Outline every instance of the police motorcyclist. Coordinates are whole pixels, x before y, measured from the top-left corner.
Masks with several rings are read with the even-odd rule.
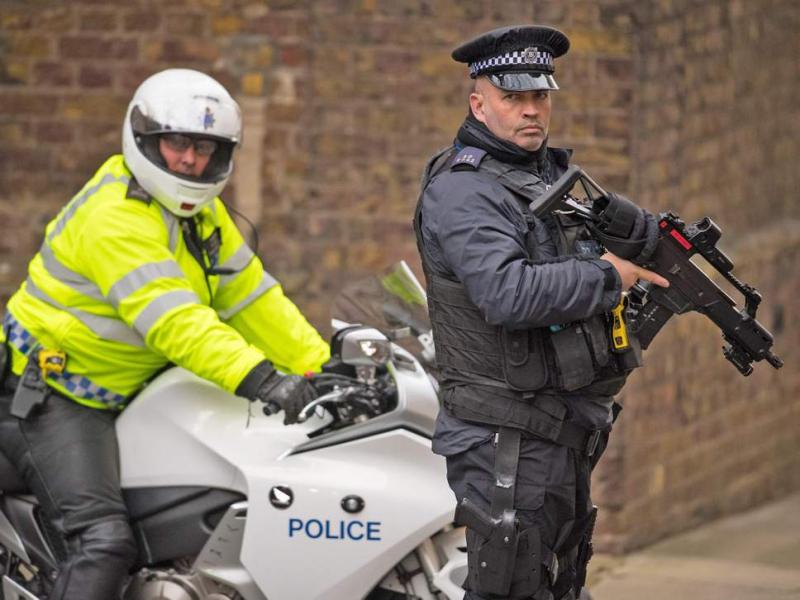
[[[219,196],[231,173],[234,151],[241,141],[241,115],[238,105],[217,81],[195,70],[171,69],[153,75],[142,83],[131,100],[123,125],[123,154],[110,157],[47,227],[43,244],[30,264],[27,279],[9,301],[3,326],[12,365],[5,392],[15,393],[0,444],[37,497],[50,522],[66,540],[68,556],[60,567],[49,598],[61,600],[108,600],[117,598],[137,550],[120,489],[119,463],[114,417],[145,383],[169,364],[181,366],[233,393],[285,410],[285,422],[290,424],[315,393],[302,373],[318,370],[329,357],[329,348],[245,243]],[[24,385],[44,377],[47,386]]]
[[[589,236],[583,222],[565,211],[536,218],[527,207],[567,169],[571,152],[547,145],[555,58],[567,52],[570,43],[563,33],[547,27],[523,26],[495,29],[459,47],[451,54],[456,61],[467,63],[475,83],[469,98],[470,111],[452,145],[428,162],[414,222],[426,279],[438,366],[442,374],[442,400],[433,449],[447,458],[448,480],[460,504],[457,518],[466,524],[469,568],[466,599],[501,598],[571,599],[580,593],[587,556],[587,532],[594,513],[589,494],[589,475],[604,448],[612,419],[612,396],[620,389],[631,366],[619,364],[610,350],[608,312],[620,302],[621,294],[639,278],[667,286],[664,278],[602,250]]]

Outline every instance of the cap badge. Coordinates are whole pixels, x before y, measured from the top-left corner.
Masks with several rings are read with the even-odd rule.
[[[209,107],[207,107],[204,114],[203,125],[204,129],[208,129],[214,126],[215,122],[214,116]]]
[[[529,64],[534,64],[538,62],[539,55],[540,55],[538,47],[527,47],[523,52],[523,59],[524,63]]]

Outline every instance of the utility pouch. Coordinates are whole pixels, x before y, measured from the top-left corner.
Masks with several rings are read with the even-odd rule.
[[[584,330],[585,323],[579,322],[550,333],[550,340],[553,348],[556,366],[556,387],[562,390],[571,391],[590,385],[595,376],[594,362]]]
[[[611,361],[611,351],[609,347],[609,340],[607,323],[604,315],[594,315],[582,322],[583,330],[592,353],[595,367],[599,369],[608,366]]]
[[[501,342],[503,349],[503,367],[505,380],[512,389],[523,391],[536,390],[546,386],[548,374],[545,359],[543,336],[541,330],[512,330],[501,329]]]
[[[617,364],[621,372],[626,373],[643,366],[643,361],[641,345],[635,334],[631,334],[628,339],[629,341],[629,346],[624,352],[616,354]]]
[[[42,372],[39,362],[39,351],[35,348],[30,354],[26,365],[21,376],[11,403],[10,414],[23,420],[28,418],[36,407],[42,405],[46,400],[49,389],[42,376]]]

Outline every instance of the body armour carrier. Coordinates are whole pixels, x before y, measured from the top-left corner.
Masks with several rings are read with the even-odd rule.
[[[421,206],[425,189],[435,176],[447,170],[476,170],[497,181],[517,199],[528,224],[527,249],[531,263],[539,258],[533,233],[534,219],[527,206],[548,188],[538,175],[499,161],[479,149],[450,147],[433,157],[427,165],[415,216],[414,225],[427,283],[428,303],[436,348],[437,364],[447,384],[474,383],[525,392],[563,393],[574,392],[611,397],[621,389],[630,370],[619,365],[611,349],[608,315],[595,315],[587,319],[553,327],[512,330],[488,324],[480,311],[470,299],[462,283],[435,274],[426,262],[421,231]],[[560,260],[598,258],[599,245],[593,241],[583,221],[567,213],[555,212],[545,222],[556,244]],[[567,157],[565,151],[550,149],[560,170],[566,169]]]

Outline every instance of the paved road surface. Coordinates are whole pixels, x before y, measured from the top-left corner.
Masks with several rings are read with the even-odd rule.
[[[639,552],[622,557],[596,556],[590,568],[591,590],[594,600],[800,600],[800,493],[746,513],[722,519],[688,533],[671,538]]]

